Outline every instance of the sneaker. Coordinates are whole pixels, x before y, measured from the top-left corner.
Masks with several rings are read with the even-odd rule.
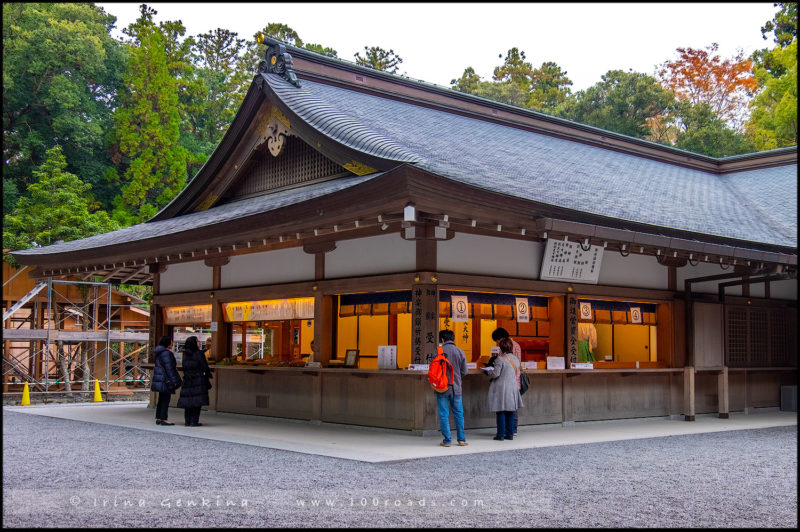
[[[195,422],[197,423],[192,423],[188,426],[195,427],[202,426],[203,424],[199,422]]]
[[[497,436],[497,435],[493,437],[493,440],[502,441],[504,440],[504,438],[500,436]]]
[[[445,447],[449,447],[452,445],[449,443],[443,442],[439,444],[441,445],[439,446]]]
[[[508,440],[513,440],[513,436],[506,436],[505,439]]]
[[[466,446],[469,444],[465,441],[459,441],[458,444],[460,446]]]

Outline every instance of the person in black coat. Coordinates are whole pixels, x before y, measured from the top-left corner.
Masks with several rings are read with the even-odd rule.
[[[184,378],[177,406],[185,409],[185,426],[201,426],[199,418],[202,405],[209,405],[209,398],[208,391],[211,387],[210,379],[212,378],[211,372],[205,357],[204,351],[199,349],[196,336],[192,336],[186,339],[183,349],[182,367],[184,374]]]
[[[158,399],[155,412],[156,424],[170,426],[175,424],[168,421],[168,412],[171,396],[182,384],[181,378],[177,370],[175,357],[170,348],[172,347],[172,339],[168,336],[162,336],[154,353],[154,368],[153,377],[151,383],[151,391],[158,392]]]

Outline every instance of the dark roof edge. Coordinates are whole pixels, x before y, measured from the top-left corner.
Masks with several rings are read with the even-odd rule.
[[[253,116],[259,109],[263,95],[262,91],[252,82],[231,124],[220,142],[192,180],[164,207],[153,217],[149,221],[158,221],[171,218],[181,213],[190,201],[203,191],[207,185],[227,159],[230,152],[240,140],[241,134],[249,127]]]
[[[797,163],[797,146],[718,158],[695,153],[650,141],[633,137],[539,112],[491,100],[427,82],[393,74],[358,65],[348,61],[323,55],[282,42],[293,57],[295,71],[303,78],[311,79],[315,81],[342,84],[353,90],[401,97],[413,103],[421,103],[407,93],[391,91],[387,84],[429,93],[444,97],[451,101],[450,109],[466,110],[458,102],[489,108],[487,112],[470,112],[475,116],[497,121],[496,111],[504,111],[506,122],[514,121],[526,126],[525,119],[538,121],[543,134],[549,133],[564,137],[564,131],[548,131],[547,126],[564,128],[573,132],[574,140],[588,142],[608,148],[618,149],[625,147],[631,152],[653,157],[652,151],[662,154],[663,162],[679,164],[714,173],[726,173]],[[373,78],[383,83],[378,87],[355,81],[356,76]],[[330,68],[356,75],[349,79],[334,75]],[[425,101],[427,105],[448,109],[448,104]],[[614,145],[608,145],[608,141],[614,141]],[[268,38],[269,42],[279,42]],[[652,153],[642,153],[647,149]]]

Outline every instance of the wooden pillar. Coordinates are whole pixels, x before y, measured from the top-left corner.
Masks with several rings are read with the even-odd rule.
[[[481,349],[481,318],[472,318],[473,325],[472,328],[472,354],[471,361],[473,362],[478,361],[481,355],[480,349]]]
[[[695,421],[695,368],[692,366],[686,366],[684,369],[684,411],[685,421]]]
[[[668,265],[668,291],[677,291],[677,267],[673,265]]]
[[[719,418],[725,419],[729,418],[729,398],[728,375],[728,368],[726,365],[717,376],[718,386],[718,404]]]
[[[315,319],[314,336],[314,360],[320,362],[323,367],[327,367],[332,357],[335,344],[335,332],[336,308],[334,296],[320,293],[315,293],[314,312]]]
[[[150,325],[149,344],[150,348],[147,357],[148,362],[154,363],[153,356],[153,352],[161,337],[167,333],[167,329],[161,305],[151,302],[150,311]],[[160,295],[160,274],[166,271],[166,265],[150,264],[149,270],[153,278],[153,296]]]
[[[412,331],[411,362],[415,364],[423,364],[430,363],[437,354],[438,338],[438,285],[430,282],[423,282],[423,275],[418,274],[412,287]]]
[[[572,363],[578,363],[578,343],[577,336],[579,311],[578,304],[578,298],[574,295],[567,295],[567,304],[565,310],[566,337],[567,351],[567,358],[565,362],[565,367],[570,368]]]
[[[314,345],[312,357],[308,359],[320,362],[323,367],[327,367],[333,355],[336,335],[335,302],[333,296],[321,293],[315,285],[314,318]],[[336,242],[332,240],[321,240],[303,245],[304,252],[314,255],[315,263],[315,270],[314,277],[315,281],[321,281],[325,279],[325,258],[327,253],[336,249]]]
[[[213,292],[210,301],[212,307],[211,324],[211,335],[207,347],[210,347],[211,354],[216,362],[231,355],[229,342],[231,327],[229,323],[224,320],[223,302],[218,301]],[[229,257],[219,257],[211,259],[205,259],[205,265],[212,268],[212,290],[217,290],[221,289],[221,268],[229,262]]]

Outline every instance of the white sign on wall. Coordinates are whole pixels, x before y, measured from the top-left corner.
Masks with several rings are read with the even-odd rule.
[[[397,360],[396,355],[397,345],[390,345],[388,346],[378,346],[378,369],[397,369]]]
[[[528,303],[528,298],[524,297],[516,297],[516,308],[517,322],[530,322],[530,311]]]
[[[640,324],[642,323],[642,319],[641,308],[639,307],[631,307],[630,309],[631,319],[631,323],[636,324]]]
[[[540,279],[544,280],[567,281],[596,284],[598,281],[603,252],[602,246],[590,245],[588,251],[584,250],[579,243],[548,239],[545,248],[540,275]]]
[[[591,303],[587,302],[580,302],[579,311],[580,315],[579,318],[583,320],[588,320],[592,319],[592,314]]]
[[[452,320],[455,322],[467,322],[469,318],[469,309],[467,296],[456,296],[451,296],[452,302]]]

